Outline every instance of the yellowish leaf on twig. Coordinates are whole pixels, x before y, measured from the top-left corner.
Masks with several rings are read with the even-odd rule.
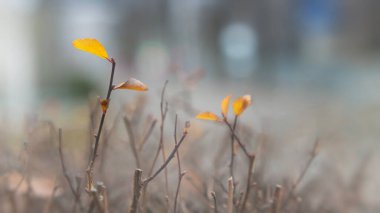
[[[236,116],[238,116],[245,111],[245,110],[251,103],[251,96],[249,95],[245,95],[243,96],[238,98],[234,101],[233,106],[233,111]]]
[[[77,39],[72,42],[73,46],[78,49],[95,55],[100,57],[104,59],[111,60],[108,58],[108,54],[106,50],[103,46],[98,40],[91,38],[84,38],[82,39]]]
[[[207,120],[216,121],[220,121],[220,118],[215,114],[211,112],[201,112],[203,113],[199,113],[196,117],[198,119]]]
[[[105,113],[107,111],[108,107],[108,100],[107,99],[103,99],[99,98],[99,102],[103,113]]]
[[[148,88],[145,84],[138,80],[133,78],[129,78],[126,82],[121,83],[113,88],[114,90],[119,89],[137,90],[138,91],[147,91],[148,89]]]
[[[229,95],[227,96],[222,100],[221,105],[221,111],[224,118],[227,118],[229,104],[231,96]]]

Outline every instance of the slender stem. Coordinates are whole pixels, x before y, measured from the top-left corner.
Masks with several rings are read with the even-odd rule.
[[[74,185],[68,174],[65,164],[64,157],[62,149],[62,130],[63,129],[59,128],[58,133],[58,148],[60,161],[63,174],[68,184],[71,191],[71,192],[75,198],[74,205],[79,202],[80,208],[83,213],[83,206],[82,206],[80,201],[80,197],[76,190],[75,191]]]
[[[174,213],[176,213],[177,206],[177,202],[180,189],[181,182],[183,177],[185,174],[185,172],[182,172],[180,159],[179,150],[177,150],[176,153],[177,162],[178,166],[178,179],[177,188],[175,196],[174,205]],[[174,136],[174,140],[176,146],[178,144],[177,137],[177,115],[176,113],[175,119]]]
[[[96,137],[95,144],[92,156],[91,163],[91,168],[97,156],[97,152],[99,144],[99,142],[103,126],[107,110],[103,112],[100,122],[99,126],[98,131],[95,137]],[[109,105],[111,93],[112,93],[113,85],[113,80],[116,63],[115,62],[113,59],[111,59],[112,67],[111,73],[108,90],[106,98],[108,105]]]
[[[235,134],[231,133],[231,156],[229,168],[230,168],[230,176],[234,178],[234,162],[235,152],[234,139],[234,135]],[[232,132],[235,132],[237,121],[237,116],[235,116],[233,125],[232,130]]]
[[[227,207],[227,213],[233,213],[233,198],[234,186],[233,182],[234,182],[232,177],[231,176],[228,180],[228,190]]]
[[[164,170],[169,163],[175,155],[180,146],[186,137],[188,133],[186,129],[183,133],[183,134],[177,145],[175,145],[174,149],[172,151],[169,155],[166,160],[156,172],[152,175],[143,181],[144,186],[145,185],[149,183],[151,181],[163,170]]]
[[[109,213],[109,204],[107,191],[105,186],[104,183],[100,182],[98,182],[97,185],[97,196],[96,196],[98,201],[101,208],[101,212],[104,213]]]
[[[281,185],[277,185],[275,189],[275,191],[273,201],[272,207],[270,213],[278,213],[282,211],[280,211],[281,209],[282,190],[282,186]]]
[[[137,168],[140,168],[140,161],[138,152],[136,146],[135,137],[133,131],[132,126],[128,118],[125,115],[124,120],[124,122],[128,133],[130,144],[135,160]]]
[[[88,158],[88,162],[90,162],[92,156],[93,144],[93,140],[95,128],[95,121],[97,116],[96,115],[97,109],[99,108],[99,104],[97,102],[93,107],[90,103],[89,108],[90,112],[89,131],[89,149]]]
[[[76,187],[77,185],[76,189],[76,193],[80,198],[81,193],[80,188],[81,190],[81,185],[82,179],[79,177],[74,178],[76,179]],[[76,212],[77,202],[75,202],[72,207],[72,211],[70,212]],[[81,210],[82,212],[85,210]]]
[[[228,127],[229,128],[231,133],[235,139],[238,143],[241,148],[245,154],[247,158],[248,156],[248,159],[251,154],[247,151],[247,150],[245,146],[240,140],[239,138],[234,131],[234,130],[230,123],[225,119],[224,122]]]
[[[294,195],[295,190],[303,179],[311,164],[315,158],[318,152],[319,144],[319,139],[317,138],[314,143],[313,149],[311,153],[310,157],[299,177],[298,177],[296,181],[292,186],[287,196],[284,200],[284,202],[281,208],[281,210],[285,210],[288,205],[290,200]]]
[[[160,110],[161,118],[160,129],[160,133],[159,146],[158,146],[152,163],[149,171],[148,172],[148,176],[151,176],[152,174],[159,155],[161,150],[163,147],[164,122],[166,117],[167,110],[168,110],[167,106],[167,102],[165,108],[164,107],[164,96],[167,84],[169,84],[168,83],[167,79],[164,84],[163,88],[161,92]],[[145,186],[143,190],[143,207],[145,203],[145,202],[147,186]],[[165,176],[166,178],[166,189],[168,190],[167,176]]]
[[[229,167],[230,171],[230,175],[232,178],[234,186],[232,189],[233,189],[232,196],[233,202],[235,205],[235,190],[236,186],[234,172],[234,166],[235,152],[234,137],[235,139],[234,135],[236,127],[237,121],[238,116],[235,116],[232,128],[231,137],[231,144],[230,142],[231,147],[230,152],[231,150],[230,161]],[[224,118],[226,122],[228,121],[226,120],[228,119]]]
[[[143,181],[141,181],[141,183],[143,190],[143,202],[145,201],[144,194],[145,196],[146,189],[150,181],[151,181],[165,169],[172,159],[173,159],[179,148],[185,139],[188,133],[187,130],[190,125],[187,121],[186,123],[186,127],[185,130],[184,130],[181,138],[170,153],[167,159],[153,175],[151,175]],[[144,203],[143,204],[144,206]]]
[[[166,87],[168,83],[167,79],[165,82],[165,84],[163,90],[161,94],[160,108],[161,114],[160,134],[160,142],[161,150],[163,161],[164,163],[166,160],[166,154],[164,144],[164,123],[168,110],[168,104],[165,100],[165,108],[164,105],[164,97],[166,89]],[[165,182],[166,196],[168,197],[169,190],[168,181],[168,174],[166,166],[164,169],[165,178]],[[168,203],[168,200],[167,201]]]
[[[87,175],[88,181],[87,186],[87,190],[91,191],[93,182],[93,169],[95,160],[97,156],[97,153],[99,145],[100,138],[107,110],[105,110],[102,115],[97,133],[95,136],[95,142],[93,151],[91,156],[91,160],[89,163],[87,170]],[[116,64],[116,63],[112,57],[109,61],[112,63],[111,75],[110,78],[108,90],[106,98],[108,106],[109,106],[110,101],[110,97],[113,89],[113,81]]]
[[[213,199],[214,207],[214,213],[218,213],[217,204],[216,196],[215,192],[211,192],[211,195]]]
[[[244,212],[245,210],[246,204],[249,197],[251,186],[251,178],[252,176],[255,159],[255,155],[251,155],[249,159],[248,178],[247,176],[247,178],[246,189],[244,199],[241,208],[241,212]]]
[[[156,152],[153,162],[150,169],[148,173],[148,175],[149,177],[152,173],[158,157],[159,153],[162,148],[163,138],[163,124],[166,116],[167,110],[167,106],[164,111],[164,106],[163,104],[164,100],[164,95],[168,81],[165,81],[165,83],[161,93],[161,98],[160,107],[161,117],[160,132],[160,136],[159,145]]]
[[[103,126],[107,110],[106,111],[102,113],[102,115],[99,126],[97,134],[95,136],[96,140],[95,141],[94,149],[92,155],[90,164],[89,164],[91,169],[92,169],[94,162],[97,156],[97,152],[99,144],[99,142]],[[112,93],[113,85],[113,80],[115,68],[116,64],[114,60],[111,58],[112,67],[108,90],[106,98],[108,105],[109,105],[111,93]]]
[[[157,121],[158,120],[154,119],[151,124],[148,130],[144,136],[142,140],[139,144],[138,151],[141,151],[146,142],[149,138],[150,137],[157,122]]]
[[[143,187],[142,180],[142,172],[144,172],[140,169],[136,169],[134,175],[133,194],[133,198],[132,203],[129,209],[129,213],[136,213],[138,209],[138,203],[141,193],[141,188]]]

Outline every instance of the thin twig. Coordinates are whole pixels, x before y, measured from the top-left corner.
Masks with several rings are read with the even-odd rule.
[[[164,107],[164,103],[166,87],[168,83],[168,79],[167,81],[166,79],[164,87],[161,94],[160,108],[161,114],[160,136],[160,142],[162,157],[164,163],[166,160],[166,154],[164,144],[164,124],[165,120],[168,110],[168,104],[165,100],[165,109]],[[165,187],[166,191],[167,205],[168,203],[168,195],[169,191],[168,180],[168,174],[166,166],[164,169],[165,179]]]
[[[129,120],[125,115],[123,119],[128,133],[130,144],[133,153],[134,159],[135,157],[136,166],[137,168],[141,168],[139,156],[136,146],[135,137],[133,131],[132,126]]]
[[[236,128],[237,120],[237,118],[239,117],[235,116],[234,121],[232,128],[231,139],[231,156],[229,168],[230,168],[230,176],[234,178],[234,163],[235,151],[234,140],[235,136],[234,138],[234,133]],[[226,121],[227,123],[227,120]]]
[[[75,179],[76,180],[76,184],[77,188],[76,189],[76,193],[78,196],[79,198],[81,194],[80,187],[81,189],[81,186],[82,178],[77,176]],[[76,209],[78,201],[74,202],[72,209],[71,213],[72,212],[76,212]]]
[[[141,194],[141,190],[143,186],[142,179],[142,172],[144,172],[140,169],[136,169],[134,174],[133,189],[133,199],[131,205],[129,209],[129,213],[136,213],[138,209],[138,202]]]
[[[248,177],[247,178],[246,189],[244,199],[241,208],[241,212],[244,212],[245,210],[246,204],[249,197],[251,186],[251,179],[253,171],[253,170],[255,159],[256,158],[255,155],[251,155],[251,158],[250,156],[249,160]]]
[[[162,148],[163,149],[164,149],[163,144],[164,124],[165,119],[167,111],[168,111],[167,102],[165,108],[163,108],[164,106],[164,96],[167,84],[169,84],[168,83],[167,79],[164,84],[163,88],[161,92],[160,111],[161,116],[160,131],[160,135],[159,146],[158,146],[152,163],[149,171],[148,172],[148,176],[151,176],[152,174],[159,155]],[[143,190],[143,205],[145,205],[146,195],[147,186],[145,186]],[[167,176],[165,176],[166,195],[168,195],[168,189]],[[163,150],[162,155],[163,153],[163,157],[165,157],[165,153]],[[166,160],[162,161],[165,162],[165,161]]]
[[[178,179],[177,188],[175,196],[174,205],[174,213],[176,213],[177,206],[177,202],[180,189],[180,187],[182,179],[186,173],[184,170],[182,173],[180,158],[179,150],[177,150],[176,155],[178,167]],[[177,136],[177,115],[176,113],[175,120],[174,135],[174,139],[175,145],[178,145]]]
[[[94,104],[94,106],[91,106],[91,102],[89,105],[90,114],[89,117],[89,136],[89,149],[88,158],[88,162],[90,162],[92,156],[93,144],[93,140],[95,128],[95,121],[97,116],[96,115],[97,109],[99,108],[99,104]]]
[[[241,206],[244,195],[244,194],[245,193],[241,192],[240,191],[238,199],[235,198],[236,200],[234,204],[235,204],[235,209],[239,210],[239,209]]]
[[[292,186],[286,197],[282,206],[281,209],[282,210],[286,209],[289,203],[290,199],[292,199],[295,191],[298,186],[303,179],[311,164],[315,158],[318,153],[319,149],[319,138],[316,138],[316,139],[313,146],[310,157],[306,164],[306,165],[300,175]]]
[[[282,187],[281,185],[277,185],[275,189],[274,198],[273,197],[273,202],[271,210],[271,213],[279,213],[280,211],[281,206],[282,192]]]
[[[236,186],[234,172],[234,165],[235,151],[234,138],[237,122],[238,116],[235,116],[231,132],[231,147],[230,152],[231,150],[230,162],[229,167],[230,171],[230,175],[234,181],[233,193],[232,193],[234,204],[236,203],[235,198],[235,190]],[[228,123],[226,118],[224,118],[225,122]]]
[[[105,110],[102,114],[97,134],[95,136],[95,141],[94,148],[92,153],[90,162],[89,162],[87,170],[86,169],[87,175],[87,186],[86,188],[89,193],[93,190],[93,170],[95,161],[97,156],[97,152],[99,145],[100,138],[107,110]],[[111,62],[112,66],[110,80],[106,98],[107,102],[108,107],[110,103],[110,98],[113,88],[113,80],[116,64],[116,63],[112,57],[109,61]]]
[[[159,145],[156,152],[153,162],[150,169],[148,173],[148,175],[149,177],[152,173],[158,157],[159,153],[162,148],[163,138],[163,126],[164,120],[166,116],[167,108],[167,107],[165,108],[166,110],[163,110],[163,101],[164,95],[168,81],[165,81],[165,83],[161,93],[161,99],[160,108],[161,116],[160,133],[160,138]]]
[[[214,177],[213,179],[215,182],[220,188],[224,193],[228,194],[228,190],[221,181],[222,180],[217,179],[217,177]]]
[[[178,150],[181,145],[186,137],[188,133],[188,129],[190,126],[189,122],[186,122],[185,128],[182,136],[178,142],[170,153],[166,160],[156,171],[153,175],[151,175],[147,178],[141,181],[141,183],[144,195],[142,195],[145,196],[146,190],[149,183],[163,171],[174,157]],[[145,201],[145,199],[143,196],[143,202]],[[138,199],[140,196],[139,194]],[[135,201],[138,202],[138,201],[139,200]],[[134,204],[137,205],[137,204],[138,203]],[[135,172],[137,171],[136,169]],[[140,189],[141,191],[141,188]]]
[[[211,195],[213,199],[214,207],[214,213],[218,213],[217,205],[216,194],[215,192],[211,192]]]
[[[101,202],[100,201],[98,195],[99,197],[98,193],[97,189],[98,191],[97,187],[96,190],[91,191],[90,193],[92,197],[93,203],[94,201],[94,206],[96,206],[101,213],[105,213],[104,209]]]
[[[58,130],[58,146],[59,156],[61,164],[62,171],[65,178],[73,195],[75,198],[74,205],[76,205],[76,203],[79,203],[81,211],[82,213],[83,211],[83,207],[81,203],[79,194],[77,194],[76,189],[75,191],[74,185],[67,171],[65,164],[64,157],[62,149],[62,130],[60,127]]]
[[[152,175],[144,180],[143,183],[145,185],[149,183],[151,181],[163,170],[164,170],[171,160],[172,160],[180,146],[182,144],[188,133],[188,130],[189,124],[187,121],[187,124],[182,136],[169,155],[166,160],[156,172]]]
[[[97,197],[101,206],[102,213],[109,213],[108,197],[107,193],[106,188],[103,182],[99,182],[98,184],[97,182]]]
[[[228,180],[228,190],[227,207],[227,213],[233,213],[233,196],[234,188],[233,179],[231,176]]]
[[[157,121],[158,120],[154,119],[151,124],[148,130],[144,136],[142,140],[139,144],[138,151],[140,151],[144,148],[143,147],[151,135],[155,126],[157,122]]]
[[[247,150],[245,146],[240,140],[238,136],[236,134],[233,128],[230,123],[226,120],[224,120],[224,121],[230,130],[230,132],[238,143],[241,148],[246,156],[247,157],[249,158],[250,154],[251,155]]]

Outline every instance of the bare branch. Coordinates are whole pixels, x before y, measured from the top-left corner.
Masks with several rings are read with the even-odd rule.
[[[245,210],[246,204],[249,197],[251,186],[251,179],[253,171],[253,170],[255,159],[256,158],[255,155],[251,155],[249,159],[248,177],[247,178],[246,189],[243,202],[241,208],[241,212],[244,212]]]
[[[136,213],[138,209],[138,202],[141,194],[141,190],[143,186],[142,179],[142,172],[144,172],[140,169],[136,169],[134,174],[133,189],[133,199],[131,205],[129,209],[129,213]]]
[[[275,189],[274,198],[273,197],[273,202],[271,210],[271,213],[279,213],[281,208],[282,191],[282,187],[281,185],[277,185]]]
[[[176,155],[178,167],[178,179],[177,188],[175,196],[174,205],[174,213],[176,213],[177,206],[177,202],[180,189],[180,187],[182,179],[186,173],[184,170],[182,173],[180,158],[179,151],[177,148]],[[177,115],[176,113],[175,120],[174,135],[174,139],[175,145],[178,145],[177,136]]]
[[[68,184],[71,191],[71,192],[75,198],[74,205],[79,202],[80,208],[82,212],[83,210],[83,206],[81,205],[80,198],[79,194],[76,191],[74,187],[74,185],[69,175],[68,174],[65,164],[62,148],[62,130],[60,127],[58,130],[58,146],[59,144],[58,148],[61,165],[62,171],[65,178]]]
[[[148,172],[148,176],[151,176],[152,174],[160,152],[161,151],[163,159],[163,162],[167,161],[166,160],[166,156],[164,148],[164,144],[163,140],[164,134],[164,124],[166,116],[168,110],[167,101],[164,109],[164,97],[166,89],[167,83],[168,85],[168,80],[166,80],[164,84],[163,88],[161,92],[160,111],[161,115],[160,132],[159,146],[157,148],[152,164],[149,171]],[[167,175],[167,171],[165,168],[165,183],[166,195],[168,195],[168,184]],[[145,188],[144,186],[143,197],[143,203],[145,203],[145,199],[147,186]]]
[[[139,144],[138,151],[141,151],[143,147],[151,135],[155,126],[157,122],[157,121],[158,120],[154,119],[151,124],[148,130],[144,136],[142,140]]]
[[[87,185],[86,190],[90,193],[93,189],[93,170],[95,161],[97,156],[97,152],[99,145],[100,138],[107,110],[105,110],[102,114],[98,130],[96,135],[95,136],[95,141],[94,148],[92,153],[90,162],[89,163],[86,171],[87,175]],[[116,63],[112,57],[109,61],[112,63],[111,75],[110,78],[106,99],[109,106],[110,101],[110,97],[113,89],[113,80],[116,64]]]
[[[247,150],[245,146],[240,140],[238,136],[236,134],[233,127],[231,125],[225,118],[224,121],[229,128],[231,133],[235,139],[238,143],[239,145],[242,149],[246,156],[247,157],[249,158],[250,154],[251,155]]]
[[[217,204],[216,196],[215,192],[211,192],[211,195],[213,199],[214,207],[214,213],[218,213]]]
[[[234,188],[233,179],[231,176],[228,180],[228,190],[227,207],[227,213],[233,213],[233,196]]]
[[[129,120],[125,115],[124,117],[124,122],[128,133],[130,144],[135,160],[137,168],[141,168],[139,156],[136,146],[135,137],[133,131],[132,126]]]
[[[164,170],[171,160],[172,160],[180,146],[182,144],[188,133],[187,128],[188,130],[189,125],[188,121],[185,129],[181,138],[175,146],[173,150],[171,152],[166,160],[156,172],[152,175],[143,181],[144,186],[145,185],[149,183],[151,181],[163,170]]]
[[[311,164],[315,158],[318,153],[319,149],[319,138],[316,138],[315,142],[314,143],[313,148],[310,154],[310,157],[306,164],[306,165],[300,175],[292,186],[287,196],[284,200],[284,203],[280,210],[285,210],[288,205],[291,198],[292,199],[294,197],[294,193],[296,189],[300,183],[303,179]]]

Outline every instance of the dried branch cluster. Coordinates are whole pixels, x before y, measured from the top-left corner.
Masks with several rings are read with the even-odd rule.
[[[99,102],[90,106],[89,130],[90,144],[81,149],[78,144],[79,139],[73,137],[69,130],[56,129],[51,122],[41,122],[28,132],[28,140],[34,146],[31,152],[26,144],[20,157],[14,157],[14,161],[19,162],[22,155],[24,164],[17,166],[21,172],[8,173],[2,177],[0,200],[1,212],[132,212],[229,212],[268,212],[272,213],[287,212],[323,212],[327,206],[311,209],[314,204],[308,196],[308,192],[301,186],[319,151],[319,139],[316,140],[310,154],[304,163],[304,167],[299,169],[299,175],[291,174],[281,182],[274,183],[264,180],[265,164],[270,154],[266,147],[270,143],[265,136],[255,132],[238,119],[251,103],[251,95],[245,95],[236,99],[232,104],[233,120],[227,116],[231,96],[224,98],[221,104],[221,117],[211,112],[203,112],[198,114],[196,118],[215,121],[225,127],[220,137],[218,133],[197,130],[199,126],[195,125],[193,133],[189,122],[180,123],[176,112],[181,109],[193,117],[196,110],[186,101],[186,108],[174,107],[179,102],[177,94],[172,97],[166,95],[167,80],[161,91],[159,120],[144,112],[147,102],[140,96],[117,113],[113,122],[106,119],[113,91],[123,89],[146,91],[147,87],[140,81],[133,79],[114,85],[113,79],[116,67],[115,59],[109,57],[105,49],[98,41],[91,39],[82,39],[74,42],[75,47],[98,56],[109,61],[112,65],[107,93],[105,99],[99,98]],[[39,179],[35,170],[47,173],[50,168],[55,177],[49,179],[51,184],[47,186],[48,181]],[[221,141],[210,141],[205,138],[210,134]],[[119,121],[123,121],[125,131],[121,132]],[[47,161],[50,151],[55,160]],[[173,128],[168,128],[167,122],[173,122]],[[173,137],[168,137],[169,130],[173,130]],[[48,128],[46,136],[40,132]],[[186,89],[180,94],[190,94]],[[204,170],[203,163],[209,164]],[[83,173],[73,175],[78,170]],[[178,131],[181,125],[183,132]],[[350,199],[342,198],[342,202]],[[357,190],[359,184],[354,184]],[[8,152],[6,148],[0,147]]]

